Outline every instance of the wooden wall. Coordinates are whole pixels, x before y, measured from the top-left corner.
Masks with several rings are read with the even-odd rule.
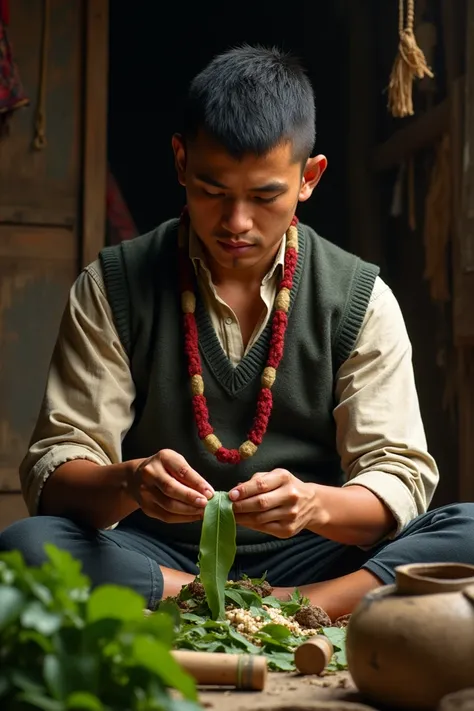
[[[467,47],[472,56],[474,43],[474,0],[428,0],[425,4],[437,25],[438,33],[434,64],[437,88],[431,108],[420,108],[414,89],[415,116],[393,119],[387,109],[387,86],[398,43],[398,1],[381,4],[376,0],[348,0],[346,4],[351,43],[350,142],[348,161],[352,249],[382,265],[382,277],[391,285],[400,303],[413,345],[415,373],[429,447],[440,467],[441,481],[434,501],[436,505],[458,500],[474,500],[474,269],[465,262],[474,252],[472,207],[473,163],[463,164],[462,156],[469,156],[474,110],[474,62],[465,56]],[[425,276],[426,259],[424,239],[425,199],[436,149],[445,134],[451,139],[451,186],[452,198],[449,237],[445,258],[450,288],[449,299],[444,303],[434,301],[430,296],[429,283]],[[396,178],[401,166],[405,167],[401,213],[395,218],[391,213]],[[413,168],[413,182],[409,190],[406,175]],[[414,210],[409,209],[408,192],[414,195]],[[416,218],[410,226],[410,212]]]
[[[12,5],[9,32],[14,55],[31,106],[17,110],[11,122],[10,133],[0,144],[0,529],[26,514],[19,487],[18,466],[26,451],[42,398],[48,365],[68,291],[83,261],[91,261],[104,241],[106,143],[105,139],[106,65],[102,58],[107,56],[107,6],[103,0],[74,1],[51,0],[49,16],[45,18],[43,0],[16,0]],[[44,96],[45,146],[39,150],[34,147],[35,118]],[[45,19],[47,24],[44,83],[40,81],[40,61],[43,51],[43,29]],[[95,61],[95,73],[89,67]]]

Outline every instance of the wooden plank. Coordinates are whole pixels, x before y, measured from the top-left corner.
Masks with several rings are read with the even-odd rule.
[[[73,239],[74,233],[69,229],[53,226],[49,227],[25,225],[0,225],[0,259],[20,260],[27,261],[31,260],[64,261],[69,265],[77,260],[76,246]]]
[[[20,492],[21,488],[18,468],[8,467],[0,467],[0,492]]]
[[[86,59],[84,141],[84,170],[82,256],[82,264],[86,265],[96,259],[98,253],[105,244],[106,224],[106,184],[107,162],[107,87],[108,65],[108,0],[87,0],[86,25]]]
[[[416,152],[433,144],[449,129],[450,109],[449,100],[446,99],[433,108],[414,118],[403,119],[407,125],[394,132],[392,136],[374,150],[372,164],[374,171],[381,172],[392,168],[402,163]]]
[[[11,524],[21,519],[28,517],[28,512],[25,503],[21,494],[13,493],[4,493],[0,495],[0,531],[1,531]]]
[[[462,194],[463,226],[459,234],[460,244],[460,267],[463,272],[474,275],[474,0],[467,0],[467,25],[466,50],[465,114],[464,129],[463,164],[463,185]],[[474,328],[472,334],[474,341]],[[474,297],[474,290],[471,295]]]
[[[457,364],[458,368],[457,376],[459,423],[459,500],[474,502],[474,372],[474,348],[457,348]]]
[[[69,209],[65,201],[62,205],[61,209],[44,207],[33,207],[29,205],[21,205],[18,200],[15,205],[0,205],[0,223],[21,224],[46,225],[63,225],[69,227],[75,226],[77,222],[77,199],[70,203]]]
[[[47,372],[60,321],[71,285],[77,273],[76,237],[73,231],[65,228],[0,225],[0,471],[6,472],[18,471],[18,467],[27,450],[28,445],[36,420],[43,395]],[[9,473],[8,481],[14,481]]]
[[[16,0],[10,3],[11,21],[8,28],[14,54],[30,105],[15,112],[11,121],[8,139],[0,142],[0,220],[29,223],[42,223],[45,215],[48,223],[57,224],[78,220],[81,153],[80,139],[81,135],[82,51],[81,41],[82,23],[81,2],[65,2],[61,0],[49,0],[50,11],[48,19],[49,39],[46,55],[45,111],[47,144],[41,151],[33,148],[35,114],[39,95],[39,72],[42,36],[42,21],[45,4],[42,0]]]

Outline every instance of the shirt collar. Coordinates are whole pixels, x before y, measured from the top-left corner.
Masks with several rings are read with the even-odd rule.
[[[192,226],[190,226],[189,235],[189,256],[192,261],[196,274],[200,266],[205,268],[207,272],[209,270],[206,264],[206,258],[205,251],[202,244]],[[283,270],[285,257],[286,241],[286,235],[285,233],[272,266],[263,279],[262,283],[264,284],[271,280],[280,266]]]

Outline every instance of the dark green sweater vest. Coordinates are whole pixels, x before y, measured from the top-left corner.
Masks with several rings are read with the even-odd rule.
[[[123,460],[145,457],[165,448],[177,451],[217,490],[227,490],[256,473],[279,468],[287,469],[303,481],[339,486],[343,483],[333,418],[335,377],[339,367],[351,353],[365,315],[378,269],[326,241],[305,225],[299,224],[299,249],[284,353],[273,389],[274,405],[267,433],[255,456],[235,466],[220,463],[205,450],[197,435],[191,404],[191,394],[184,349],[177,263],[177,220],[172,220],[143,236],[103,250],[100,255],[108,299],[120,338],[130,358],[131,373],[136,386],[135,420],[122,445]],[[262,335],[236,368],[232,367],[221,346],[196,287],[198,300],[196,312],[205,387],[211,422],[219,438],[227,448],[238,447],[246,438],[254,416],[261,375],[265,364],[271,330],[271,320]],[[125,521],[167,540],[198,545],[201,523],[170,525],[148,517],[139,510]],[[269,536],[238,528],[238,544],[255,544],[273,539]]]

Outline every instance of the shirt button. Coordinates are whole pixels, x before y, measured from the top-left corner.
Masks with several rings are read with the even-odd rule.
[[[233,319],[229,317],[228,316],[225,320],[225,323],[229,326],[233,324]]]

